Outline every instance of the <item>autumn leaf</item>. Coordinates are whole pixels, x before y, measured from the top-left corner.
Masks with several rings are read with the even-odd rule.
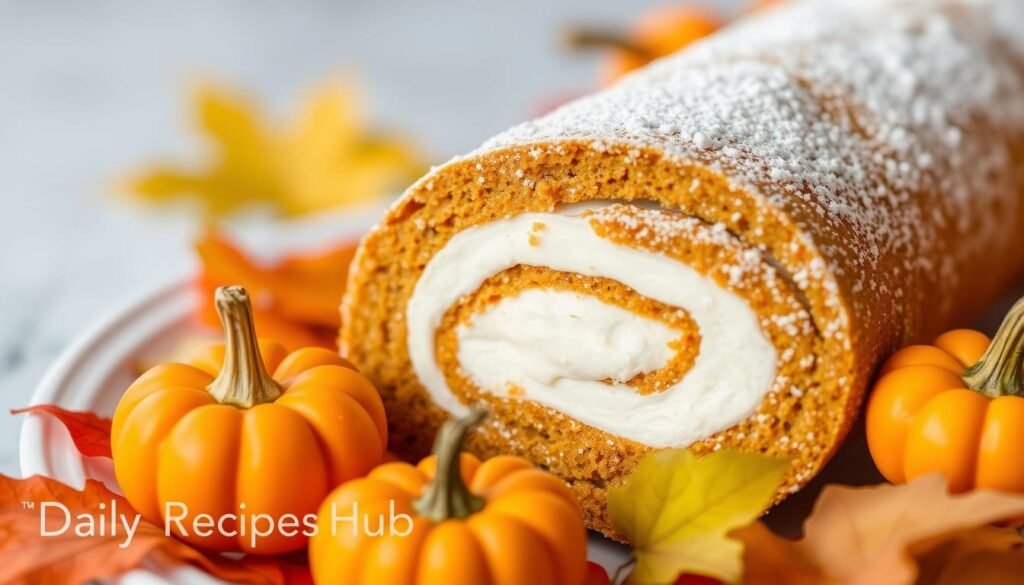
[[[788,465],[787,459],[727,450],[719,451],[700,459],[687,450],[672,449],[655,452],[645,457],[624,485],[609,489],[608,506],[614,527],[633,543],[636,566],[629,581],[636,585],[667,585],[684,572],[711,576],[729,582],[735,582],[741,576],[743,544],[727,535],[731,530],[749,524],[768,507]]]
[[[80,583],[111,578],[136,567],[152,555],[170,558],[179,563],[194,565],[216,577],[233,582],[273,585],[281,583],[264,571],[250,569],[233,560],[218,556],[209,557],[164,533],[163,529],[145,521],[124,498],[111,492],[100,481],[88,480],[80,491],[50,478],[35,476],[22,480],[0,476],[0,583],[19,583],[30,585],[56,583]],[[138,523],[131,539],[127,539],[126,526],[132,526]],[[104,530],[97,529],[103,518]],[[55,503],[67,509],[66,515]],[[68,521],[68,530],[60,532]],[[86,528],[91,524],[94,528],[90,533]]]
[[[230,90],[211,84],[202,85],[195,94],[196,126],[209,142],[209,152],[202,163],[193,169],[165,163],[155,164],[130,177],[125,185],[128,192],[143,200],[157,203],[186,198],[197,200],[208,215],[220,216],[247,206],[262,204],[285,216],[296,216],[374,199],[406,184],[421,173],[424,166],[407,141],[365,128],[352,87],[341,83],[328,83],[312,91],[293,128],[277,128],[243,97]]]
[[[50,415],[63,424],[68,431],[77,450],[83,455],[91,457],[111,457],[110,435],[111,423],[110,419],[100,417],[93,413],[89,412],[67,410],[55,405],[42,404],[30,406],[25,408],[12,410],[10,414],[39,413]]]
[[[313,585],[312,575],[310,570],[306,551],[302,550],[294,554],[270,557],[247,556],[238,561],[243,567],[258,574],[263,575],[271,582],[278,585]]]
[[[885,485],[866,487],[826,486],[805,525],[804,538],[796,542],[780,538],[758,524],[735,531],[733,535],[746,543],[744,582],[752,584],[801,583],[831,583],[848,585],[913,584],[920,574],[919,564],[930,558],[928,569],[934,573],[952,558],[948,552],[937,557],[929,555],[954,539],[991,523],[1024,515],[1024,496],[983,490],[957,495],[948,495],[944,478],[937,474],[922,477],[905,485]],[[978,558],[994,555],[1011,564],[1020,562],[1020,539],[1015,544],[1003,538],[976,539],[975,544],[985,543],[982,549],[970,552]],[[958,581],[935,581],[950,584]]]
[[[988,585],[1019,584],[1024,573],[1024,540],[1016,529],[1006,527],[984,526],[971,530],[964,531],[948,539],[917,558],[919,574],[915,584],[920,585],[976,585],[982,583]]]
[[[209,231],[197,241],[196,247],[201,263],[201,278],[208,287],[236,284],[244,286],[255,296],[260,307],[274,310],[290,320],[315,326],[337,329],[340,325],[339,306],[346,285],[348,271],[358,244],[357,240],[349,240],[319,249],[288,255],[276,262],[258,262],[252,259],[239,247],[217,232]]]
[[[356,249],[356,241],[348,241],[319,250],[289,255],[276,262],[266,263],[254,261],[239,247],[219,233],[209,231],[195,244],[201,266],[197,281],[199,297],[197,313],[201,322],[209,327],[219,330],[220,324],[213,298],[214,291],[220,286],[241,285],[247,289],[254,301],[254,318],[258,336],[279,341],[291,351],[306,346],[321,346],[333,349],[340,322],[339,308],[347,279],[348,270]]]
[[[418,176],[424,168],[413,153],[413,147],[400,138],[368,132],[361,123],[357,101],[352,87],[337,82],[319,87],[309,95],[295,128],[283,134],[280,150],[287,192],[281,203],[286,215],[301,215],[332,207],[369,200]]]
[[[823,585],[833,583],[812,558],[808,558],[800,547],[794,546],[793,542],[779,537],[761,522],[757,521],[733,531],[731,535],[745,544],[743,556],[743,577],[742,582],[746,585]]]
[[[584,581],[584,585],[612,585],[608,574],[604,568],[599,564],[593,561],[587,560],[587,572]]]

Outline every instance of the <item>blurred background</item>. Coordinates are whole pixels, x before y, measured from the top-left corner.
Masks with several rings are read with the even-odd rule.
[[[483,139],[568,97],[590,91],[601,84],[608,55],[601,51],[575,52],[565,49],[564,32],[569,25],[594,25],[613,32],[625,30],[641,14],[664,1],[587,0],[492,2],[457,0],[362,2],[209,0],[65,2],[43,0],[31,2],[0,1],[0,377],[0,404],[5,410],[25,405],[48,364],[91,324],[160,285],[191,277],[198,270],[194,243],[213,220],[242,225],[236,231],[267,234],[266,223],[292,223],[267,210],[218,215],[190,200],[154,205],[125,185],[157,163],[202,169],[214,145],[194,123],[204,86],[242,99],[269,127],[294,127],[305,100],[326,82],[339,81],[360,98],[361,110],[353,115],[397,144],[400,172],[393,184],[362,185],[361,212],[374,213],[421,169],[477,147]],[[18,418],[0,416],[0,473],[17,475]],[[728,14],[742,2],[705,0],[702,5]],[[329,240],[332,215],[317,224]],[[332,214],[346,213],[345,205],[324,205]]]

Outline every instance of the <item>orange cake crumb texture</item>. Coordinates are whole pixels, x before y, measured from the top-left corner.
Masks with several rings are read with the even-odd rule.
[[[395,450],[409,454],[425,452],[444,413],[431,403],[410,367],[406,346],[405,306],[427,262],[459,231],[527,211],[554,211],[559,205],[583,201],[652,202],[678,216],[648,209],[597,211],[591,220],[605,237],[675,256],[748,301],[779,354],[779,375],[766,400],[751,418],[694,446],[702,453],[725,445],[795,457],[777,497],[801,487],[825,462],[853,423],[874,366],[894,347],[925,339],[972,317],[1024,274],[1024,76],[1024,48],[1011,15],[1024,15],[1013,0],[950,9],[943,3],[806,2],[771,11],[633,73],[616,85],[493,137],[476,152],[442,165],[411,187],[359,249],[343,305],[342,349],[379,385],[391,415]],[[579,494],[591,526],[610,533],[603,490],[627,476],[645,449],[513,399],[492,402],[495,414],[470,445],[482,454],[521,453],[565,478]],[[475,390],[447,364],[448,382],[468,398]],[[607,294],[624,303],[636,293],[610,288]],[[540,277],[526,269],[520,278]]]
[[[686,311],[665,304],[639,295],[628,287],[614,280],[557,271],[544,267],[519,265],[489,278],[475,293],[466,296],[448,310],[438,329],[435,352],[439,363],[449,379],[449,385],[467,404],[479,400],[479,393],[468,389],[473,385],[466,380],[456,387],[451,377],[463,378],[458,369],[458,326],[470,323],[473,317],[501,300],[515,296],[524,290],[534,288],[575,292],[592,296],[606,302],[626,309],[638,315],[659,321],[678,331],[680,335],[668,345],[674,352],[672,359],[663,367],[655,371],[639,374],[625,382],[641,394],[660,392],[678,382],[692,366],[697,356],[700,342],[700,333],[696,324]],[[467,388],[466,394],[461,394],[456,388]]]
[[[429,449],[435,430],[448,414],[434,405],[412,371],[406,345],[405,306],[426,263],[455,234],[468,227],[526,211],[553,211],[560,205],[589,200],[607,200],[612,190],[617,201],[655,202],[670,210],[713,199],[722,206],[709,215],[724,220],[716,224],[677,212],[618,205],[593,212],[588,218],[598,234],[614,241],[675,257],[746,300],[760,319],[761,329],[778,351],[778,375],[764,403],[747,420],[692,446],[700,454],[726,447],[789,456],[795,460],[778,495],[779,500],[806,482],[822,466],[847,428],[857,401],[848,394],[851,362],[841,343],[826,344],[815,328],[814,311],[824,319],[837,319],[834,304],[813,288],[805,295],[755,247],[734,234],[756,228],[779,242],[793,242],[777,252],[789,262],[808,264],[814,257],[794,236],[784,217],[703,167],[670,161],[653,151],[640,154],[648,172],[630,174],[638,154],[621,158],[580,145],[563,144],[556,148],[512,149],[487,155],[488,165],[453,164],[446,168],[443,188],[438,180],[422,182],[363,243],[344,307],[343,351],[380,387],[392,422],[392,449],[406,457],[419,457]],[[456,327],[501,298],[535,287],[579,291],[645,315],[656,316],[682,330],[685,340],[671,365],[634,382],[639,391],[654,391],[677,380],[693,362],[699,332],[686,313],[642,297],[621,283],[521,265],[496,275],[448,310],[436,339],[439,362],[454,393],[467,400],[483,400],[491,406],[492,416],[469,441],[468,448],[483,457],[509,453],[521,455],[564,478],[579,496],[589,526],[615,537],[605,510],[606,486],[624,480],[648,449],[641,445],[594,429],[549,408],[510,397],[499,398],[474,386],[457,367]],[[565,189],[555,178],[573,173],[573,190]],[[540,180],[524,181],[515,170],[525,167]],[[543,227],[532,232],[543,238]],[[738,217],[744,226],[730,225]]]

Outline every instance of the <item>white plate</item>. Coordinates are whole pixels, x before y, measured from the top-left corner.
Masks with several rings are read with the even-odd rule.
[[[100,323],[70,346],[54,363],[37,388],[31,400],[31,404],[56,404],[69,409],[90,411],[110,417],[123,391],[138,376],[137,367],[141,360],[151,359],[170,350],[176,342],[195,330],[190,314],[195,301],[187,283],[176,283],[147,296]],[[111,461],[106,458],[83,457],[74,447],[67,431],[60,423],[47,415],[28,414],[23,423],[20,442],[20,463],[23,477],[44,475],[80,488],[87,478],[99,479],[118,492],[114,479]],[[191,584],[222,583],[193,567],[166,567],[157,562],[149,562],[141,568],[124,574],[117,582],[122,585]]]
[[[138,376],[138,363],[149,363],[166,355],[183,339],[202,333],[193,320],[194,293],[187,283],[178,283],[163,288],[131,305],[98,325],[67,349],[51,368],[34,393],[31,404],[56,404],[70,409],[90,411],[110,417],[124,389]],[[23,424],[20,443],[21,470],[24,477],[36,474],[48,476],[80,488],[86,478],[100,479],[113,489],[117,489],[109,459],[84,457],[75,449],[67,432],[60,423],[45,415],[28,415]],[[154,566],[128,574],[119,581],[123,584],[219,582],[190,567],[170,570]],[[627,554],[625,548],[593,534],[590,540],[590,558],[610,569],[625,561]]]
[[[37,387],[31,400],[31,404],[57,404],[70,409],[91,411],[110,417],[124,389],[137,377],[139,363],[151,363],[167,355],[183,338],[203,334],[190,319],[194,301],[187,281],[180,279],[138,299],[97,324],[79,338],[59,356]],[[258,256],[280,255],[284,251],[318,244],[358,239],[382,216],[387,201],[379,201],[307,218],[280,223],[273,222],[255,212],[235,217],[224,227],[229,234]],[[75,450],[66,431],[59,423],[44,415],[28,415],[23,424],[20,445],[20,462],[23,475],[43,474],[80,488],[86,477],[101,479],[116,490],[110,460],[101,458],[83,458]]]

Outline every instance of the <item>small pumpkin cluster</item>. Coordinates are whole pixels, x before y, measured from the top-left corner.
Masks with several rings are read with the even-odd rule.
[[[869,449],[878,469],[892,483],[904,483],[929,473],[941,473],[946,477],[950,491],[956,493],[979,489],[1024,493],[1024,327],[1024,298],[1010,309],[992,340],[977,330],[961,329],[942,334],[929,345],[913,345],[897,351],[882,366],[867,407],[866,430]]]
[[[388,434],[384,405],[372,383],[349,362],[328,349],[310,347],[287,353],[279,343],[256,338],[251,304],[244,288],[229,285],[216,290],[215,305],[224,327],[225,343],[205,350],[188,364],[164,364],[147,371],[127,389],[114,413],[111,438],[116,478],[126,497],[147,520],[165,526],[180,539],[207,551],[273,555],[309,548],[310,567],[316,583],[400,583],[582,585],[587,571],[585,530],[577,501],[564,482],[518,457],[500,456],[482,462],[460,449],[466,435],[484,416],[482,410],[446,423],[438,432],[434,454],[416,464],[385,462]],[[381,523],[405,519],[403,530],[385,530]]]

